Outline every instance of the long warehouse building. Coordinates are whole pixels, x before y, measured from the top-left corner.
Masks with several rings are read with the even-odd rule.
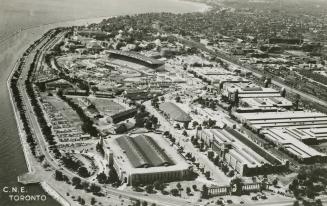
[[[109,165],[112,165],[116,170],[118,175],[122,182],[126,182],[130,185],[134,185],[152,183],[157,180],[163,182],[167,182],[187,179],[191,170],[191,166],[164,140],[160,134],[141,134],[140,135],[128,136],[124,135],[114,139],[106,140],[104,145],[105,157],[108,161]]]
[[[245,136],[239,132],[235,130],[228,128],[223,129],[210,129],[198,130],[196,136],[201,139],[220,157],[231,167],[243,176],[250,176],[264,174],[281,172],[288,168],[288,162],[280,160],[265,150]]]

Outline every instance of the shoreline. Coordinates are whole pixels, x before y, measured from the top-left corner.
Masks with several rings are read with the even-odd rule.
[[[71,205],[68,200],[67,200],[59,193],[45,181],[42,181],[40,184],[40,185],[44,191],[48,194],[61,205],[64,206],[71,206]]]
[[[19,113],[18,113],[16,104],[14,101],[12,92],[10,84],[11,82],[12,77],[16,69],[17,63],[18,65],[18,60],[16,60],[16,61],[9,76],[7,80],[7,87],[12,108],[15,116],[16,126],[20,140],[23,151],[28,172],[33,172],[33,168],[31,166],[30,159],[29,155],[31,155],[29,150],[30,149],[26,147],[27,142],[25,141],[26,135],[24,131]]]
[[[53,21],[48,23],[31,26],[24,28],[19,29],[14,31],[10,33],[5,33],[1,36],[0,37],[0,47],[8,40],[21,33],[26,31],[35,29],[43,27],[52,26],[57,24],[59,26],[52,27],[50,28],[60,27],[60,25],[65,24],[69,24],[73,22],[90,21],[90,23],[95,23],[96,21],[111,18],[115,16],[122,16],[126,14],[121,15],[108,16],[106,15],[94,16],[90,17],[76,18],[68,19],[60,21]],[[190,12],[176,12],[179,13],[187,13],[200,12],[202,13],[210,11],[213,7],[211,5],[204,2],[198,2],[190,0],[177,0],[175,1],[183,2],[191,4],[196,4],[198,8],[194,11]],[[141,12],[141,13],[136,13],[132,15],[140,14],[143,13]],[[154,12],[157,13],[161,13],[159,12]],[[148,13],[146,12],[142,12],[144,13]]]
[[[14,73],[17,68],[16,68],[19,60],[16,60],[16,61],[8,77],[6,82],[8,91],[9,93],[9,97],[11,104],[15,117],[16,122],[16,126],[20,140],[25,160],[25,161],[28,171],[27,173],[33,173],[34,171],[33,167],[31,162],[34,161],[33,157],[30,151],[29,145],[26,141],[26,134],[24,130],[18,109],[13,97],[11,86],[11,80]],[[71,205],[67,199],[66,199],[59,193],[50,185],[45,181],[43,181],[39,183],[39,184],[45,192],[55,200],[61,205],[66,206],[71,206]]]
[[[24,52],[27,48],[29,44],[35,40],[39,39],[45,32],[56,27],[75,26],[85,25],[89,23],[100,23],[104,19],[112,18],[114,16],[97,16],[99,17],[83,18],[49,23],[26,28],[24,29],[18,30],[8,35],[3,37],[0,41],[0,47],[8,41],[20,34],[27,34],[28,36],[32,34],[32,37],[27,40],[19,40],[15,41],[16,44],[23,43],[24,45],[16,54],[14,58],[14,63],[9,63],[11,70],[7,78],[6,84],[11,105],[13,112],[15,116],[16,126],[20,140],[21,146],[23,150],[26,165],[29,173],[31,173],[35,170],[32,166],[32,161],[34,161],[27,144],[26,139],[26,135],[24,130],[22,126],[22,122],[15,102],[13,98],[11,87],[11,80],[15,71],[17,68],[18,62],[20,57]],[[44,191],[61,205],[67,206],[71,205],[67,199],[66,199],[45,181],[43,181],[39,184]],[[206,6],[199,6],[200,10],[196,12],[208,12],[211,8],[208,4],[202,4]],[[182,0],[180,1],[186,1]]]

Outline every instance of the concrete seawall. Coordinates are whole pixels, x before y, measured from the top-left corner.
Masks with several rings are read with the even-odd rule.
[[[23,128],[23,124],[21,120],[19,112],[15,102],[14,101],[13,95],[10,84],[13,75],[19,62],[19,60],[17,60],[13,67],[11,72],[7,80],[7,87],[9,94],[10,101],[12,105],[13,110],[15,117],[16,122],[18,131],[18,136],[19,134],[21,144],[27,167],[29,173],[33,173],[34,169],[32,165],[33,157],[28,144],[26,140],[26,134]],[[41,187],[53,198],[58,201],[61,205],[66,206],[71,206],[71,204],[63,197],[57,192],[49,185],[45,182],[41,182]]]
[[[71,204],[61,195],[47,183],[43,181],[40,183],[42,188],[50,195],[56,200],[63,206],[71,206]]]
[[[12,92],[10,84],[13,75],[19,62],[19,60],[17,60],[7,80],[7,87],[9,94],[10,101],[12,105],[13,111],[15,116],[16,124],[18,132],[23,150],[24,155],[26,162],[27,168],[30,173],[33,172],[33,168],[31,165],[31,161],[30,159],[32,154],[31,153],[29,149],[30,148],[27,148],[28,143],[26,141],[26,134],[23,128],[23,123],[22,123],[18,109],[14,101]]]

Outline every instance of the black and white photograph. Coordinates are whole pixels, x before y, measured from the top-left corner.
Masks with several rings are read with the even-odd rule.
[[[0,0],[0,206],[327,206],[327,0]]]

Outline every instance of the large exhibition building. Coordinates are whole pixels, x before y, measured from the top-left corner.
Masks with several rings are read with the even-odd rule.
[[[316,144],[321,141],[325,141],[327,137],[327,115],[317,112],[295,111],[286,111],[284,112],[249,113],[234,113],[232,114],[245,125],[254,131],[258,132],[267,140],[275,145],[277,145],[284,150],[284,151],[302,162],[323,162],[327,161],[326,155],[305,144]]]
[[[108,161],[109,165],[113,165],[116,170],[119,177],[122,181],[132,185],[151,183],[155,181],[169,182],[172,181],[182,180],[188,177],[191,167],[180,154],[177,153],[166,141],[161,135],[152,133],[150,134],[141,134],[129,136],[124,135],[109,140],[105,140],[104,146],[105,152],[105,156]]]

